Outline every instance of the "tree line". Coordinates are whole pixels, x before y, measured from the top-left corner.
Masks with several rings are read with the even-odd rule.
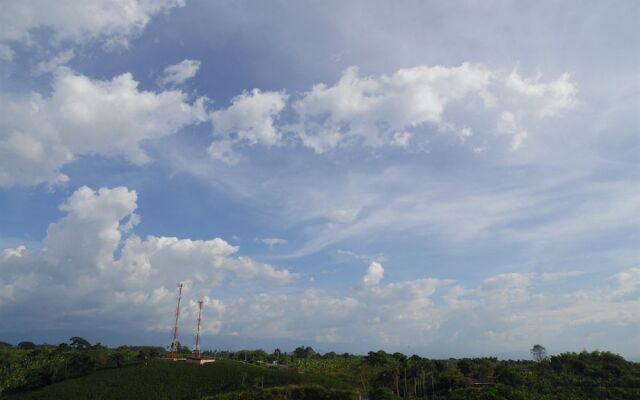
[[[209,350],[202,352],[205,356],[238,361],[301,374],[326,378],[326,388],[352,388],[372,400],[385,399],[496,399],[500,400],[555,399],[590,399],[633,400],[640,399],[640,364],[631,362],[616,354],[604,351],[565,353],[549,356],[544,346],[537,344],[530,349],[532,360],[499,360],[494,357],[447,359],[431,359],[415,355],[408,356],[398,352],[372,351],[365,355],[329,352],[321,354],[309,346],[300,346],[288,353],[277,349],[270,353],[262,349],[233,351]],[[160,347],[128,346],[109,348],[99,343],[92,344],[82,337],[72,337],[69,341],[58,345],[36,345],[31,342],[22,342],[15,346],[0,342],[0,394],[32,390],[70,378],[91,374],[99,369],[118,368],[166,356],[166,350]],[[183,356],[191,353],[188,347],[179,345],[178,350]]]
[[[27,341],[20,342],[15,347],[5,342],[0,342],[0,396],[4,393],[11,393],[35,389],[68,379],[90,374],[99,369],[108,368],[118,368],[128,364],[141,362],[163,356],[166,352],[162,347],[144,346],[121,346],[115,349],[109,348],[99,343],[92,344],[84,338],[75,336],[68,341],[57,345],[44,344],[40,345]]]

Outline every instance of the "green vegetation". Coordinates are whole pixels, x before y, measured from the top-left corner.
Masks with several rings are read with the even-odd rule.
[[[69,379],[90,374],[98,370],[109,368],[116,368],[137,363],[164,355],[164,349],[155,347],[134,347],[122,346],[116,349],[110,349],[98,343],[93,346],[83,338],[73,337],[69,343],[63,343],[57,346],[49,345],[36,345],[30,342],[22,342],[15,347],[9,346],[0,346],[0,395],[25,391],[39,388]]]
[[[218,361],[203,366],[157,359],[165,354],[162,349],[149,347],[124,347],[109,349],[99,344],[93,345],[81,338],[71,338],[70,343],[57,346],[0,346],[0,387],[8,399],[198,399],[221,400],[262,399],[357,399],[366,397],[372,400],[386,399],[473,400],[556,400],[588,399],[635,400],[640,398],[640,364],[628,362],[618,355],[608,352],[565,353],[548,357],[543,346],[537,345],[530,350],[534,361],[499,360],[492,358],[435,360],[398,353],[370,352],[365,356],[330,353],[319,355],[309,347],[300,347],[289,354],[277,350],[270,354],[262,350],[231,352],[207,352]]]
[[[203,400],[304,400],[360,400],[360,394],[354,390],[350,390],[328,389],[318,385],[289,385],[285,386],[263,389],[259,389],[248,391],[233,392],[214,396],[204,397]]]
[[[342,382],[336,382],[321,376],[300,374],[290,369],[260,366],[231,360],[221,360],[201,366],[182,362],[174,362],[162,360],[154,360],[145,363],[118,368],[101,370],[90,375],[51,385],[39,390],[16,394],[8,398],[13,399],[198,399],[207,395],[243,390],[253,391],[271,387],[292,384],[314,383],[323,387],[343,386]]]

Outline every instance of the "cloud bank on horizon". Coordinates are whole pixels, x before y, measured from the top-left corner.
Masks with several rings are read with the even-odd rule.
[[[582,271],[562,271],[554,273],[514,272],[490,276],[476,286],[467,286],[453,280],[425,277],[393,283],[383,283],[385,269],[381,263],[372,260],[359,284],[341,297],[321,288],[309,288],[298,293],[259,293],[224,299],[210,297],[210,291],[231,280],[236,286],[256,281],[261,287],[288,285],[299,278],[292,272],[237,255],[239,250],[222,239],[198,240],[151,236],[142,239],[133,232],[138,221],[136,192],[123,187],[95,191],[85,186],[78,189],[59,207],[66,215],[49,225],[42,249],[33,253],[22,246],[3,250],[0,306],[9,317],[6,322],[28,330],[65,324],[83,330],[106,322],[144,331],[166,331],[167,318],[175,304],[175,293],[171,290],[176,280],[184,282],[189,296],[186,321],[191,323],[196,311],[195,297],[204,299],[207,310],[205,329],[209,334],[313,341],[327,346],[336,343],[403,348],[408,343],[429,344],[441,341],[473,351],[473,345],[499,352],[503,343],[514,343],[526,347],[529,342],[541,339],[552,341],[556,335],[592,324],[634,325],[637,321],[637,311],[640,306],[640,267],[610,275],[603,285],[558,293],[545,293],[545,283],[562,281],[580,275]]]
[[[481,5],[409,3],[392,11],[383,3],[313,6],[309,11],[285,2],[257,6],[199,1],[93,1],[59,5],[36,1],[8,1],[0,19],[0,224],[0,315],[8,324],[0,335],[93,332],[108,344],[110,331],[99,326],[124,327],[139,334],[169,331],[177,281],[185,282],[193,299],[187,303],[189,321],[200,297],[206,301],[205,333],[238,347],[298,341],[330,349],[358,351],[380,348],[448,356],[523,352],[536,341],[553,350],[608,349],[639,358],[640,300],[640,124],[637,113],[640,103],[640,43],[631,32],[640,7],[632,2],[619,2],[612,8],[580,7],[575,33],[565,31],[570,5],[555,8],[546,1],[534,7],[503,2],[490,17]],[[355,14],[365,23],[357,36],[351,31]],[[476,22],[484,14],[493,24]]]

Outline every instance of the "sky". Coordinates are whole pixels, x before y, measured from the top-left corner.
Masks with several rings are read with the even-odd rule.
[[[311,1],[99,0],[62,2],[2,0],[0,20],[0,340],[59,343],[77,335],[107,344],[169,344],[178,282],[184,282],[180,341],[191,345],[198,299],[204,300],[202,348],[220,349],[312,347],[320,351],[360,353],[380,349],[437,358],[473,356],[526,357],[532,344],[544,344],[551,355],[565,351],[608,350],[640,360],[640,40],[637,31],[640,3],[633,1],[582,2],[578,1]]]

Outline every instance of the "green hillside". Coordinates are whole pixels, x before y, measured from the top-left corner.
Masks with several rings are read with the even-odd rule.
[[[105,399],[198,399],[204,396],[236,391],[249,390],[294,384],[316,384],[335,388],[348,389],[349,385],[339,380],[322,375],[303,374],[284,368],[258,366],[231,360],[220,360],[214,363],[201,366],[183,363],[157,360],[145,363],[118,368],[100,370],[90,375],[68,380],[48,386],[39,390],[11,395],[6,398],[14,400],[23,399],[48,399],[91,399],[96,400]]]
[[[160,349],[149,347],[121,347],[112,350],[98,344],[92,345],[81,338],[74,337],[70,345],[38,346],[29,343],[0,350],[0,389],[5,388],[0,398],[15,399],[143,399],[272,400],[355,400],[366,397],[370,400],[389,400],[393,399],[424,400],[640,400],[640,364],[630,362],[615,353],[595,351],[547,356],[543,346],[537,345],[531,349],[536,361],[516,360],[499,360],[491,357],[437,360],[382,351],[370,352],[365,356],[332,353],[318,354],[309,347],[299,347],[290,354],[276,350],[271,355],[262,350],[211,353],[218,361],[202,366],[158,359],[165,354]]]

